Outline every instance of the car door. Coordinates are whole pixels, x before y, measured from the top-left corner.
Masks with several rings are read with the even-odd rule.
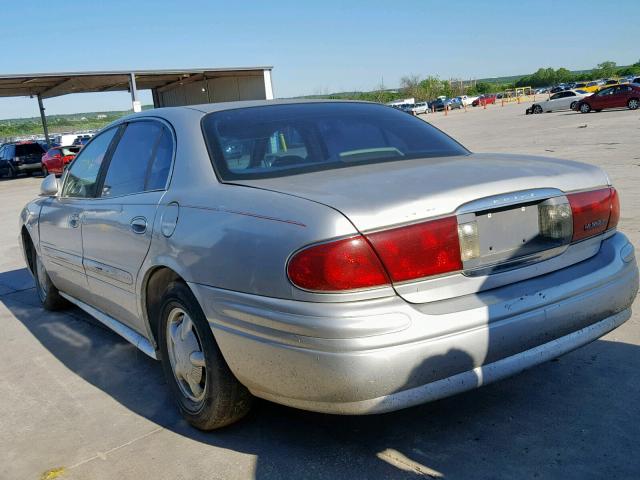
[[[611,87],[612,92],[607,96],[607,101],[604,108],[617,108],[626,106],[626,92],[624,86],[619,85]]]
[[[99,189],[100,194],[85,212],[82,225],[83,247],[83,262],[92,296],[92,302],[98,309],[124,323],[140,333],[146,333],[144,324],[141,320],[136,285],[137,276],[151,244],[152,228],[157,208],[164,194],[173,156],[174,141],[172,131],[167,124],[154,119],[146,119],[126,123],[105,169],[104,177]]]
[[[559,99],[555,110],[568,109],[571,103],[571,102],[575,101],[576,97],[574,92],[566,91],[567,92],[562,92],[562,98]]]
[[[609,108],[610,100],[611,95],[614,93],[614,88],[610,87],[601,90],[595,94],[590,98],[591,108],[595,110],[601,110],[599,109]]]
[[[90,301],[90,293],[82,260],[83,255],[81,222],[86,208],[94,199],[102,165],[112,145],[118,129],[112,128],[95,137],[94,141],[87,145],[73,163],[64,179],[61,192],[58,196],[49,198],[43,202],[39,218],[40,246],[41,257],[54,285],[60,290],[85,302]]]

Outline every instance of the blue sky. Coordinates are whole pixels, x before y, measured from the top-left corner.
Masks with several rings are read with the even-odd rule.
[[[607,59],[626,65],[640,60],[640,48],[637,41],[640,22],[640,10],[637,0],[599,1],[476,1],[458,0],[334,1],[151,1],[33,1],[3,1],[0,10],[0,74],[67,71],[274,65],[273,78],[275,95],[280,97],[336,91],[373,89],[383,80],[388,87],[397,86],[402,75],[414,73],[426,76],[477,78],[528,73],[542,66],[585,69]],[[72,95],[44,101],[48,114],[130,108],[130,98],[127,93]],[[26,98],[0,98],[0,119],[37,115],[37,101]],[[142,100],[150,104],[150,95],[145,94]]]

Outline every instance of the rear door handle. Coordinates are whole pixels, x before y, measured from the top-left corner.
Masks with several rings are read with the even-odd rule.
[[[76,228],[79,226],[80,222],[80,218],[79,214],[73,214],[69,216],[69,226],[72,228]]]
[[[137,217],[133,219],[132,219],[130,224],[131,226],[132,231],[137,234],[143,234],[146,232],[147,226],[147,222],[146,218],[142,217]]]

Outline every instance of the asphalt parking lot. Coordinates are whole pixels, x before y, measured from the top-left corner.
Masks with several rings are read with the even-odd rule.
[[[0,318],[0,479],[54,479],[238,479],[319,478],[338,479],[431,477],[453,479],[564,479],[640,478],[640,309],[621,328],[588,346],[508,380],[441,401],[390,414],[364,417],[339,417],[304,412],[261,401],[246,419],[227,429],[206,434],[189,427],[175,410],[158,364],[75,308],[58,314],[42,310],[17,244],[17,217],[22,205],[38,193],[40,178],[0,180]],[[474,151],[527,153],[579,160],[605,167],[621,195],[622,213],[620,228],[640,247],[640,113],[624,110],[587,114],[564,112],[524,116],[525,104],[432,114],[423,117]]]

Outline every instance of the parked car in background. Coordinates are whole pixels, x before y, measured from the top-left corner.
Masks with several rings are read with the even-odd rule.
[[[449,110],[457,109],[461,109],[465,106],[464,105],[462,101],[459,97],[455,97],[457,98],[450,99],[445,102]]]
[[[55,147],[47,151],[42,157],[42,169],[45,176],[49,174],[54,174],[57,176],[61,175],[66,167],[75,157],[82,147],[79,146],[67,146],[63,147]]]
[[[430,112],[429,102],[418,102],[420,103],[416,103],[412,109],[414,115],[422,114],[426,114]]]
[[[58,134],[53,136],[53,141],[58,145],[62,146],[66,146],[73,145],[73,143],[78,136],[78,134],[64,133],[66,134]]]
[[[72,145],[77,145],[81,146],[86,145],[93,135],[88,134],[84,134],[82,135],[78,135],[73,141]]]
[[[596,92],[601,89],[605,82],[601,81],[591,81],[586,84],[586,86],[581,88],[581,89],[592,93]]]
[[[639,77],[632,79],[632,83],[640,85],[640,77]]]
[[[392,105],[392,107],[401,111],[412,115],[414,114],[413,109],[415,105],[416,104],[410,103],[403,103],[405,104],[400,104]]]
[[[3,175],[13,178],[20,173],[25,173],[29,175],[42,172],[42,156],[46,152],[44,148],[40,143],[33,141],[26,142],[17,142],[7,143],[0,147],[0,169]]]
[[[496,100],[496,94],[484,94],[473,100],[472,105],[473,106],[482,106],[491,104],[495,104]]]
[[[587,97],[591,94],[583,90],[570,90],[556,93],[550,96],[549,100],[540,101],[535,103],[530,107],[532,113],[537,114],[561,110],[567,110],[569,109],[574,110],[578,105],[581,99]]]
[[[588,113],[592,111],[598,112],[604,109],[615,108],[622,108],[626,107],[632,110],[636,110],[640,105],[640,85],[634,84],[625,84],[623,85],[616,85],[605,88],[596,93],[582,99],[576,107],[581,113]]]
[[[445,97],[438,97],[438,98],[430,103],[432,110],[437,111],[435,112],[441,111],[445,109],[445,107],[450,100]]]
[[[631,242],[617,230],[620,208],[617,194],[605,172],[593,165],[544,157],[471,152],[428,123],[374,103],[288,100],[236,102],[158,109],[119,119],[93,138],[71,164],[61,184],[52,174],[43,181],[39,198],[26,205],[20,216],[21,246],[39,298],[47,310],[75,304],[162,363],[167,385],[185,419],[205,431],[227,425],[247,414],[254,396],[306,410],[343,414],[371,414],[395,410],[453,395],[500,379],[559,356],[599,338],[628,320],[638,288],[638,271]],[[227,144],[251,145],[240,159],[225,157]]]

